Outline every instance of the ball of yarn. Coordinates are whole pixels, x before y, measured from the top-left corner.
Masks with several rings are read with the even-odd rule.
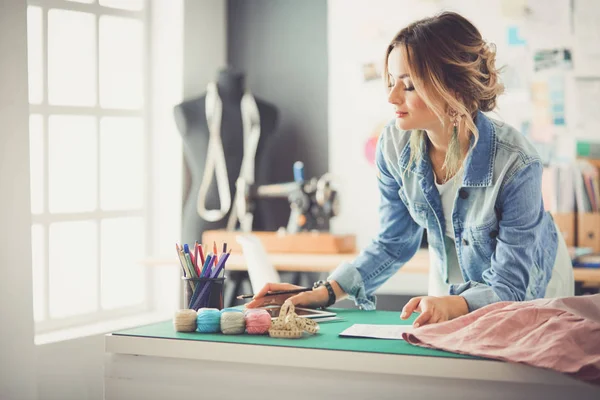
[[[219,332],[220,328],[220,320],[221,314],[219,310],[214,308],[200,308],[198,311],[196,321],[197,326],[196,331],[202,333],[214,333]]]
[[[224,334],[241,334],[245,332],[245,321],[243,313],[239,310],[225,309],[221,311],[220,326],[221,332]]]
[[[177,332],[192,332],[196,330],[196,321],[197,315],[196,311],[189,309],[183,309],[175,312],[173,319],[173,323],[174,327]]]
[[[229,308],[224,308],[220,311],[221,313],[228,312],[234,312],[243,313],[243,310],[239,308],[227,307]]]
[[[262,309],[250,309],[245,312],[246,329],[247,333],[253,335],[261,335],[267,333],[271,325],[271,316],[266,310]]]

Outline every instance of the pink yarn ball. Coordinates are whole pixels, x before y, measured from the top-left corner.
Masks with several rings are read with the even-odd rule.
[[[271,316],[266,310],[262,309],[250,309],[245,312],[246,330],[248,334],[253,335],[260,335],[268,333],[268,331],[271,325]]]

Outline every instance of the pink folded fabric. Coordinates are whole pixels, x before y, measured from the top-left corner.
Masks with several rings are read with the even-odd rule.
[[[525,364],[555,370],[595,384],[600,384],[600,294],[595,295],[536,300],[523,302],[502,302],[489,305],[459,318],[447,322],[424,326],[402,335],[405,340],[414,345],[444,350],[459,353]]]

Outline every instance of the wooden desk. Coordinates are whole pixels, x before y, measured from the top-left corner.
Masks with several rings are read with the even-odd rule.
[[[600,284],[600,269],[588,268],[574,268],[574,273],[575,281],[593,284]]]
[[[352,261],[358,254],[334,254],[330,255],[314,254],[271,254],[270,259],[272,263],[279,272],[316,272],[325,273],[330,272],[343,262]],[[429,266],[429,255],[427,249],[420,249],[411,260],[404,265],[398,272],[400,274],[408,273],[417,274],[428,274]],[[575,281],[593,284],[600,284],[600,269],[580,268],[574,268],[574,275]],[[227,269],[231,271],[248,271],[243,255],[232,253],[227,263]],[[178,266],[178,261],[174,256],[173,259],[148,259],[143,261],[143,265],[154,266],[160,266],[164,265],[173,266]]]

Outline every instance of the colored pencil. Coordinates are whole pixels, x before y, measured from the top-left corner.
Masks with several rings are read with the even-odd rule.
[[[207,256],[201,272],[201,276],[199,276],[203,278],[209,276],[211,268],[211,264],[213,256],[209,253]]]
[[[205,257],[203,249],[203,247],[200,243],[199,245],[199,252],[200,260],[199,267],[204,265],[205,261]]]
[[[183,275],[185,277],[187,276],[186,269],[180,255],[180,249],[178,244],[176,242],[176,248],[177,256],[179,260]]]
[[[217,254],[218,254],[216,243],[217,242],[213,242],[213,249],[214,261],[214,265],[216,266],[218,262],[218,258]]]
[[[198,250],[199,245],[198,241],[195,242],[194,251],[194,265],[196,269],[198,275],[200,274],[199,263],[200,262],[199,255],[199,248]]]

